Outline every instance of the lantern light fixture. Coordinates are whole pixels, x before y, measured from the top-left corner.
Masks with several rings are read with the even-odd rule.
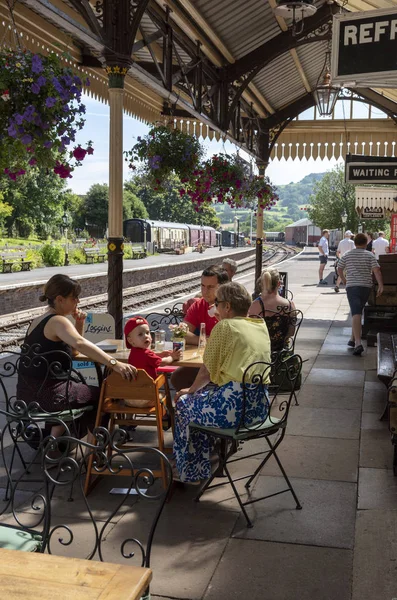
[[[327,49],[324,66],[320,74],[315,88],[313,94],[316,104],[317,110],[320,116],[331,116],[340,92],[340,88],[332,85],[331,81],[330,66],[330,50]]]
[[[291,31],[294,37],[302,34],[304,27],[304,19],[315,14],[317,10],[316,6],[314,4],[314,0],[277,0],[277,5],[274,11],[275,15],[282,17],[285,19],[292,19]]]

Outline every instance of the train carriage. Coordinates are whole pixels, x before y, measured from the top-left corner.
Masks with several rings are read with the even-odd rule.
[[[265,232],[265,240],[268,242],[281,242],[285,241],[285,233],[283,232],[278,231],[276,232]]]
[[[123,226],[123,233],[125,238],[135,244],[142,244],[149,243],[153,244],[153,250],[162,251],[168,251],[180,247],[181,245],[195,247],[201,244],[211,247],[217,246],[217,233],[213,227],[206,226],[157,221],[149,219],[134,219],[125,220]],[[227,245],[234,245],[229,243]]]

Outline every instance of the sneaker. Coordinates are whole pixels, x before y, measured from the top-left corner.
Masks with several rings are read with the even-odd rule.
[[[335,286],[334,289],[335,292],[338,293],[339,293],[340,289],[339,291],[339,286]]]
[[[348,346],[352,348],[356,347],[355,346],[355,344],[354,340],[349,340],[347,343]]]
[[[360,343],[360,345],[355,347],[353,351],[353,355],[357,356],[361,356],[361,355],[364,351],[364,349],[362,345]]]
[[[322,279],[322,280],[319,281],[319,285],[328,285],[328,282]]]

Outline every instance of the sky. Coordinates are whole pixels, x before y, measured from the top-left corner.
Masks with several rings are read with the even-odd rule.
[[[85,194],[94,183],[108,183],[109,123],[109,108],[106,104],[84,95],[84,102],[86,106],[86,124],[76,137],[76,142],[84,146],[89,140],[93,140],[94,154],[85,158],[83,165],[75,170],[72,178],[67,181],[68,185],[76,194]],[[273,160],[265,172],[276,186],[299,181],[305,176],[311,173],[324,172],[331,169],[336,165],[336,161],[326,160],[322,161],[290,159],[286,160]],[[124,150],[129,150],[136,142],[136,137],[147,134],[149,126],[131,117],[124,115],[124,136],[123,140]],[[205,146],[209,155],[224,152],[231,153],[235,152],[235,146],[229,142],[224,143],[214,140],[205,142]],[[124,178],[128,179],[131,175],[126,162],[124,168]],[[240,155],[244,157],[244,152]]]

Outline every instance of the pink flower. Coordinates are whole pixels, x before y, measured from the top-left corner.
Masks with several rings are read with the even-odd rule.
[[[92,155],[94,152],[94,148],[91,146],[90,146],[86,148],[86,151],[88,155]]]

